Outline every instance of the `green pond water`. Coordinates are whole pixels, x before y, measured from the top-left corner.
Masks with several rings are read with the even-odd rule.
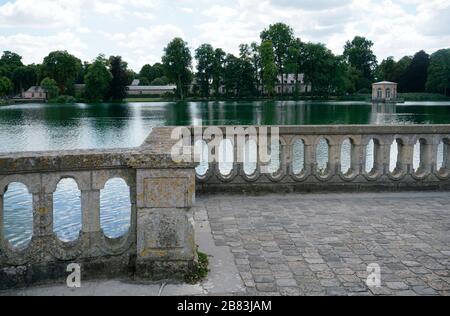
[[[47,104],[31,104],[0,107],[0,152],[35,151],[52,150],[132,147],[140,145],[153,127],[164,126],[205,125],[319,125],[352,124],[380,125],[391,124],[450,124],[450,102],[414,102],[397,105],[374,105],[362,102],[277,102],[198,102],[176,103],[170,102],[152,103],[51,105]],[[32,198],[23,184],[12,183],[4,196],[4,218],[5,236],[14,246],[25,247],[31,238],[32,228]],[[103,230],[108,237],[118,237],[127,232],[130,224],[130,211],[129,190],[122,179],[112,179],[101,193],[101,222]],[[80,193],[74,180],[63,179],[54,195],[54,229],[60,239],[66,241],[76,240],[81,227]],[[320,145],[318,149],[318,165],[325,165],[327,158],[327,143]],[[348,157],[342,159],[343,169],[349,165]],[[419,160],[419,150],[415,150],[415,165]],[[350,144],[344,144],[343,151],[350,152]],[[393,145],[391,156],[396,158],[396,149]],[[302,148],[294,149],[301,156]],[[438,152],[442,157],[442,146]],[[298,163],[301,168],[301,158]]]

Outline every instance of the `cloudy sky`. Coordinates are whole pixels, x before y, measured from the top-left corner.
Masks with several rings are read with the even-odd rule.
[[[430,53],[438,49],[450,47],[450,0],[165,0],[0,0],[0,50],[11,50],[23,55],[25,63],[39,63],[50,51],[64,49],[84,60],[91,60],[101,53],[108,55],[122,55],[137,72],[143,64],[159,61],[164,47],[173,37],[180,36],[187,40],[192,50],[203,43],[210,43],[216,47],[223,47],[227,52],[236,53],[240,43],[249,43],[258,39],[260,31],[272,23],[282,21],[289,24],[295,29],[296,35],[304,41],[323,42],[336,53],[341,53],[344,43],[356,35],[363,35],[375,42],[374,50],[379,60],[389,56],[399,58],[423,49]]]

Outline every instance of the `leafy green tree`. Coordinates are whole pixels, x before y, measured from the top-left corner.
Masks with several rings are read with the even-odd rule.
[[[239,46],[240,50],[239,63],[238,82],[237,93],[238,97],[243,96],[251,96],[256,94],[255,87],[254,76],[255,70],[253,66],[252,55],[252,51],[250,46],[246,44],[242,44]]]
[[[298,94],[300,87],[300,82],[299,78],[300,74],[303,70],[304,64],[304,45],[298,37],[292,44],[290,48],[289,48],[287,65],[286,68],[291,72],[295,74],[296,82],[296,93]]]
[[[308,43],[304,45],[304,66],[305,80],[311,84],[313,94],[322,95],[327,95],[338,90],[340,88],[342,89],[339,82],[345,73],[344,60],[336,57],[333,53],[322,44]]]
[[[426,90],[430,92],[440,93],[450,95],[450,49],[443,49],[437,51],[431,55],[431,59],[430,64],[428,71],[428,78],[426,86]]]
[[[22,58],[21,56],[15,53],[9,51],[5,51],[0,59],[0,75],[5,77],[12,78],[12,75],[15,70],[20,67],[23,67]]]
[[[46,92],[47,96],[47,100],[52,100],[58,97],[59,93],[59,89],[57,83],[54,79],[49,78],[45,78],[41,83],[41,85],[42,89]]]
[[[278,73],[283,79],[285,74],[285,65],[288,63],[289,49],[291,46],[294,39],[294,33],[293,29],[289,26],[283,23],[278,23],[269,26],[269,28],[263,31],[260,36],[262,41],[271,41],[274,47],[275,59],[278,69]],[[282,91],[284,91],[284,80],[282,80]]]
[[[177,87],[177,92],[180,99],[184,99],[184,90],[188,87],[192,80],[192,57],[187,43],[180,38],[176,38],[172,40],[164,50],[164,54],[162,58],[163,63],[168,79],[172,82],[176,83]]]
[[[214,48],[209,44],[202,44],[195,52],[195,57],[197,61],[197,72],[196,77],[197,77],[200,88],[201,95],[204,97],[209,97],[210,93],[210,82],[212,81],[214,64],[215,52]]]
[[[33,66],[23,66],[15,69],[12,74],[12,80],[14,84],[15,88],[15,92],[21,92],[28,89],[37,83],[37,76],[36,67],[32,65]]]
[[[85,78],[86,87],[85,88],[85,96],[88,101],[93,102],[99,102],[103,101],[106,97],[109,90],[110,84],[112,79],[112,75],[109,71],[105,62],[98,58],[94,63],[90,65],[87,71]]]
[[[356,84],[357,90],[366,89],[370,88],[372,83],[374,79],[374,74],[377,64],[377,59],[372,50],[373,42],[363,37],[357,36],[351,41],[352,42],[348,41],[345,46],[343,55],[348,63],[349,64],[359,71],[360,75]]]
[[[44,58],[43,65],[43,69],[45,76],[54,79],[57,83],[61,94],[65,94],[70,86],[68,85],[73,85],[82,69],[82,64],[80,60],[66,51],[54,51],[56,52],[51,52],[48,56]]]
[[[231,54],[228,54],[225,59],[224,70],[224,75],[223,79],[226,92],[227,96],[235,96],[237,93],[239,78],[240,69],[240,65],[239,58]]]
[[[9,78],[2,76],[4,77],[0,77],[0,97],[2,97],[10,95],[13,91],[13,84]]]
[[[140,77],[139,81],[139,85],[142,86],[150,86],[151,84],[151,82],[146,78],[148,77]]]
[[[428,70],[430,63],[430,57],[425,51],[421,51],[415,54],[410,64],[406,70],[404,76],[404,86],[405,92],[416,92],[418,93],[425,92],[426,85],[428,74]]]
[[[139,73],[139,77],[142,85],[143,82],[149,83],[143,85],[148,85],[150,82],[156,78],[154,75],[152,66],[149,64],[147,64],[142,67],[140,72]]]
[[[161,86],[168,85],[168,81],[167,77],[163,76],[164,77],[157,78],[153,80],[150,84],[152,86]]]
[[[122,101],[126,97],[127,93],[127,88],[129,84],[130,78],[129,74],[127,71],[127,67],[128,67],[127,63],[122,60],[122,57],[118,56],[111,56],[109,60],[109,70],[112,76],[110,83],[109,93],[109,97],[114,101]]]
[[[383,60],[377,68],[376,72],[376,76],[378,81],[385,81],[398,82],[398,77],[397,64],[394,59],[393,57],[388,57],[387,59]]]
[[[263,83],[267,92],[269,97],[273,95],[275,90],[275,86],[277,79],[277,69],[275,61],[275,58],[272,41],[263,41],[260,48],[260,52],[262,68],[262,73]]]
[[[255,42],[254,42],[250,44],[251,55],[251,59],[254,72],[253,78],[256,90],[256,93],[259,94],[261,89],[262,83],[262,62],[260,52],[260,46]]]
[[[214,51],[214,58],[212,68],[212,84],[214,91],[216,97],[218,97],[220,93],[219,92],[221,86],[223,82],[224,68],[226,54],[222,49],[218,48]]]

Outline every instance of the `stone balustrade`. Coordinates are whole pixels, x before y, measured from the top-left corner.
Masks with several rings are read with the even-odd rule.
[[[428,126],[279,126],[279,158],[274,156],[274,160],[279,161],[277,170],[267,171],[267,164],[260,161],[259,157],[253,162],[256,167],[249,172],[245,167],[245,163],[233,160],[231,172],[225,172],[218,161],[209,162],[208,170],[197,174],[197,190],[201,192],[221,192],[232,191],[236,192],[263,191],[287,192],[298,191],[333,191],[347,190],[351,191],[368,190],[425,190],[441,190],[450,188],[450,125],[430,125]],[[243,146],[237,139],[247,127],[234,127],[240,131],[227,136],[228,127],[220,127],[221,132],[233,148],[233,156],[237,158],[238,145]],[[321,168],[318,164],[319,146],[326,143],[327,164]],[[347,142],[349,170],[343,170],[343,146]],[[215,153],[214,142],[205,142],[208,146],[208,153]],[[415,155],[420,158],[420,164],[414,169],[415,151],[421,151]],[[268,127],[256,127],[258,138],[262,130],[265,134]],[[398,154],[391,155],[395,141]],[[252,139],[246,129],[247,142]],[[373,160],[373,164],[368,168],[368,159]],[[395,158],[395,169],[390,168]],[[439,154],[441,163],[438,168]]]
[[[129,276],[156,279],[170,277],[181,278],[193,269],[196,261],[196,247],[194,233],[193,215],[191,209],[195,195],[195,173],[192,164],[174,163],[170,156],[170,149],[173,144],[170,139],[170,129],[158,129],[153,132],[142,146],[136,149],[71,151],[56,152],[0,154],[0,289],[58,280],[63,281],[69,274],[66,270],[69,263],[81,264],[82,278]],[[3,195],[10,183],[23,183],[32,195],[33,203],[33,233],[31,241],[25,249],[16,249],[5,239],[4,228]],[[131,224],[128,234],[113,240],[105,236],[100,226],[100,191],[108,180],[114,178],[122,178],[130,187],[131,215]],[[53,195],[60,179],[70,178],[75,180],[81,192],[82,229],[77,240],[69,243],[60,241],[53,230]]]
[[[258,156],[251,171],[247,164],[236,159],[230,164],[230,172],[224,172],[219,161],[210,162],[205,173],[196,173],[197,162],[175,162],[170,154],[180,139],[172,139],[174,128],[155,128],[142,146],[133,149],[69,151],[29,153],[0,153],[0,289],[26,285],[53,280],[63,280],[67,275],[67,266],[71,263],[81,264],[83,278],[128,276],[155,279],[181,277],[194,269],[197,257],[192,209],[196,192],[298,191],[373,190],[390,190],[413,189],[442,190],[450,188],[450,125],[427,126],[293,126],[279,127],[279,158],[272,158],[278,167],[272,171],[268,166],[272,164]],[[24,184],[33,196],[33,233],[31,241],[25,249],[16,249],[5,239],[3,200],[8,185],[17,182]],[[112,239],[105,236],[100,226],[100,193],[108,179],[122,178],[130,187],[131,213],[131,225],[128,233],[120,238]],[[65,178],[75,179],[81,192],[82,227],[77,241],[67,242],[60,241],[54,232],[53,195],[60,180]],[[231,133],[230,127],[215,127],[229,139],[234,157],[238,156],[246,142],[238,142],[238,135],[245,135],[245,127],[234,128],[238,133]],[[271,128],[254,126],[255,135],[244,136],[247,141],[254,139],[256,148],[263,146],[259,137]],[[319,144],[325,144],[327,164],[319,166]],[[342,156],[345,141],[348,145],[348,170],[344,170]],[[392,145],[395,141],[398,153],[396,163],[392,169]],[[206,141],[209,152],[215,155],[219,150],[213,142]],[[420,163],[414,168],[414,153],[419,149]],[[194,135],[195,128],[188,127],[187,132]],[[374,161],[367,169],[369,156]],[[188,147],[195,145],[193,137]]]

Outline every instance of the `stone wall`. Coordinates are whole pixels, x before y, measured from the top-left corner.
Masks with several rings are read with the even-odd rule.
[[[169,155],[172,144],[170,138],[170,129],[158,129],[149,138],[151,145],[145,144],[139,148],[126,150],[44,152],[0,154],[0,289],[24,286],[51,281],[64,282],[68,275],[67,266],[71,263],[76,263],[81,265],[83,279],[125,276],[151,279],[180,278],[192,271],[196,261],[196,249],[193,216],[191,209],[195,196],[195,174],[193,164],[174,164]],[[3,195],[8,185],[15,182],[25,184],[33,197],[33,235],[30,244],[23,250],[16,249],[4,238],[3,211]],[[111,239],[105,236],[100,226],[100,190],[104,188],[107,181],[113,178],[122,178],[130,187],[131,213],[131,224],[129,232],[125,236],[115,239]],[[53,231],[53,195],[60,180],[66,178],[71,178],[75,180],[81,192],[82,226],[78,240],[68,243],[60,241]]]

